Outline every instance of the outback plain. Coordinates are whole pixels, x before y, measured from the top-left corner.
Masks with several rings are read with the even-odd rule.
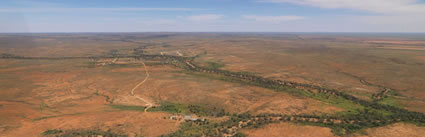
[[[343,136],[364,137],[404,136],[419,137],[425,135],[425,34],[402,34],[386,35],[382,34],[320,33],[39,33],[41,34],[0,34],[0,137],[30,136],[141,136],[151,137],[162,136],[221,136],[278,137],[282,136],[323,137]]]

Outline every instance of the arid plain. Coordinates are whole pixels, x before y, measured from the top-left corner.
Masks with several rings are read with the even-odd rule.
[[[57,33],[49,34],[0,34],[0,136],[10,137],[25,136],[142,136],[152,137],[159,136],[289,136],[317,137],[340,136],[401,136],[424,136],[425,129],[425,35],[417,34],[383,35],[378,34],[320,33],[316,34],[306,33]]]

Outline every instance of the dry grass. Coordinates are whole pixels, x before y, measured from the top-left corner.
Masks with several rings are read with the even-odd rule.
[[[70,130],[71,129],[96,129],[105,131],[110,130],[113,132],[121,133],[125,133],[131,135],[140,135],[149,137],[153,137],[158,136],[163,134],[167,134],[177,130],[179,123],[176,121],[167,119],[163,119],[163,117],[169,117],[171,114],[153,112],[149,113],[137,112],[133,112],[129,111],[124,113],[122,112],[102,112],[82,114],[71,115],[67,115],[59,117],[55,117],[36,121],[28,121],[22,122],[20,126],[12,130],[8,130],[2,133],[2,136],[12,137],[21,136],[37,136],[41,133],[47,130],[52,129]]]
[[[145,46],[148,54],[158,54],[162,52],[171,55],[177,55],[176,50],[186,56],[201,55],[194,62],[205,66],[212,62],[224,65],[221,69],[246,72],[269,78],[319,85],[344,91],[369,101],[371,95],[380,91],[379,85],[395,89],[402,95],[395,98],[401,107],[420,112],[425,112],[425,54],[418,44],[424,41],[408,41],[404,38],[347,37],[302,35],[296,38],[292,35],[284,36],[269,36],[204,34],[185,34],[169,37],[151,37],[147,34],[98,35],[94,34],[76,34],[74,35],[43,35],[39,37],[5,36],[0,37],[0,41],[7,41],[0,44],[0,52],[28,56],[84,56],[105,55],[112,50],[116,50],[120,54],[131,54],[134,47]],[[47,129],[68,128],[80,129],[85,128],[115,129],[119,132],[149,136],[154,136],[175,131],[180,124],[161,119],[169,114],[161,113],[145,113],[115,110],[110,108],[109,103],[124,105],[145,105],[129,95],[129,91],[147,76],[139,62],[132,59],[120,59],[115,65],[95,66],[88,60],[0,60],[0,134],[10,136],[36,136]],[[330,114],[344,110],[331,104],[327,104],[313,99],[305,98],[239,83],[228,82],[169,66],[159,65],[148,66],[151,77],[134,93],[157,104],[168,102],[186,104],[202,104],[224,109],[229,112],[236,113],[250,112],[254,114],[265,113],[304,114]],[[303,127],[322,136],[332,135],[327,128],[303,126],[284,123],[270,125],[263,129],[247,130],[248,135],[254,136],[268,133],[274,135],[314,136],[314,134],[306,133],[301,135]],[[402,125],[407,130],[422,131],[417,127]],[[375,85],[366,85],[359,80],[364,80]],[[101,62],[111,62],[112,58],[98,61]],[[381,130],[367,131],[372,134]],[[124,63],[134,63],[128,66]],[[111,120],[107,117],[117,117]],[[125,39],[134,42],[123,41]],[[364,41],[376,41],[374,43]],[[396,126],[391,128],[396,130]]]
[[[250,137],[296,137],[334,137],[333,132],[332,134],[331,129],[327,128],[311,126],[295,125],[297,124],[287,123],[281,123],[277,124],[271,124],[261,128],[257,129],[245,129],[240,132],[247,134]]]
[[[110,125],[123,123],[118,120],[108,121],[108,116],[126,117],[130,120],[139,114],[128,115],[129,111],[107,112],[103,111],[118,111],[108,107],[109,103],[125,105],[144,105],[144,103],[128,95],[130,90],[145,77],[144,70],[139,66],[107,66],[92,68],[88,68],[85,60],[47,61],[36,63],[29,61],[18,62],[23,64],[15,66],[25,68],[25,69],[14,70],[14,66],[9,66],[11,70],[0,74],[14,79],[8,79],[9,83],[16,84],[1,90],[2,94],[7,96],[2,99],[0,111],[2,118],[0,122],[4,127],[2,133],[8,136],[37,135],[49,129],[72,127],[74,129],[91,129],[96,128],[105,129],[109,128],[114,129],[121,128]],[[324,104],[316,100],[292,96],[285,93],[279,93],[266,89],[217,80],[188,73],[170,66],[149,66],[150,78],[146,83],[135,91],[137,95],[150,100],[156,103],[171,102],[186,104],[203,104],[225,109],[227,111],[235,113],[249,112],[254,113],[276,113],[293,114],[316,113],[331,113],[342,110],[330,105]],[[156,133],[150,131],[131,129],[126,128],[118,131],[127,134],[141,134],[147,136],[154,136],[171,132],[178,127],[178,122],[169,126],[165,124],[167,131]],[[149,123],[156,120],[145,118],[135,122]],[[138,125],[133,128],[147,129],[147,125]],[[11,101],[25,101],[20,103]],[[160,123],[156,127],[165,125]],[[105,118],[93,118],[97,116]],[[29,127],[41,127],[32,129]]]
[[[395,123],[397,124],[390,125],[383,127],[376,128],[372,129],[368,129],[365,131],[367,135],[357,135],[358,137],[362,137],[366,136],[371,137],[390,137],[388,136],[395,137],[423,137],[425,134],[425,127],[419,127],[411,124],[401,123]]]

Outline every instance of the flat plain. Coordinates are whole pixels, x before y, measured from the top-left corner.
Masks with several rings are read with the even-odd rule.
[[[149,136],[306,136],[420,136],[424,134],[425,92],[425,36],[421,34],[402,36],[390,36],[375,34],[354,34],[270,33],[58,33],[54,34],[0,34],[0,136],[10,137],[17,136]],[[312,90],[307,87],[318,87],[335,91],[329,93]],[[279,85],[279,80],[292,83]]]

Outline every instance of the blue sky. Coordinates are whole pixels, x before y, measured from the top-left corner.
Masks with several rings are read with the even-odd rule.
[[[72,0],[1,0],[0,5],[0,32],[156,32],[160,31],[175,32],[425,32],[425,2],[421,0]]]

